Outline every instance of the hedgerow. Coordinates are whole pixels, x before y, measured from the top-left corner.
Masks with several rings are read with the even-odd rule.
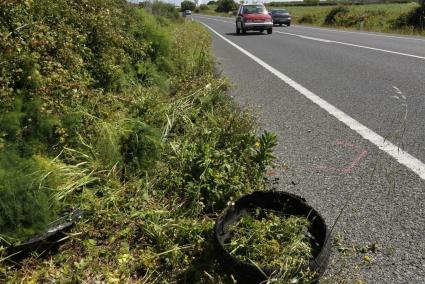
[[[145,7],[153,13],[122,0],[50,0],[27,1],[5,0],[0,5],[0,150],[0,238],[0,280],[8,282],[109,282],[168,283],[182,281],[189,283],[213,282],[222,284],[227,281],[213,260],[210,237],[214,216],[231,200],[246,192],[263,188],[262,177],[264,169],[274,160],[271,150],[275,144],[275,136],[267,132],[258,137],[253,119],[245,110],[239,108],[226,93],[229,84],[215,74],[210,48],[211,40],[205,29],[196,23],[181,20],[169,4]],[[83,209],[91,213],[71,231],[67,240],[57,251],[29,257],[17,266],[10,262],[5,247],[42,230],[64,210]]]

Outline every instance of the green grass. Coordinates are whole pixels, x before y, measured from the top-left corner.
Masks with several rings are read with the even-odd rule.
[[[405,13],[411,10],[412,7],[416,7],[418,5],[415,3],[409,3],[405,4],[379,4],[357,5],[344,5],[352,11],[356,13],[367,13],[368,11],[376,13],[385,13],[389,18],[396,17],[401,13]],[[295,18],[298,18],[303,15],[308,14],[315,14],[320,15],[323,19],[326,14],[336,6],[290,6],[286,8],[292,13]],[[273,10],[278,8],[272,7]]]
[[[329,26],[340,28],[353,29],[360,29],[360,21],[364,20],[363,30],[379,32],[387,32],[407,34],[418,34],[420,32],[409,26],[397,28],[393,27],[392,23],[402,15],[407,14],[414,9],[418,7],[418,3],[409,3],[405,4],[379,4],[343,6],[347,8],[348,12],[342,20]],[[325,26],[325,19],[329,12],[337,6],[291,6],[285,8],[292,14],[294,23],[306,24],[320,26]]]

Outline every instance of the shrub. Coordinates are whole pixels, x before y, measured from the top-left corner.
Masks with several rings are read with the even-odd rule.
[[[329,25],[333,25],[337,22],[338,18],[344,16],[349,13],[349,9],[347,7],[343,6],[339,6],[330,10],[330,11],[326,16],[324,22],[324,24]]]
[[[216,1],[210,1],[206,4],[209,5],[215,5],[216,3]]]
[[[194,2],[188,1],[184,1],[182,2],[181,3],[181,11],[189,10],[193,11],[195,9],[196,5]]]
[[[205,4],[201,4],[199,7],[200,11],[202,11],[209,10],[209,6]]]
[[[177,20],[181,17],[174,5],[172,4],[159,1],[156,0],[148,4],[151,12],[156,18],[163,17],[173,20]],[[144,6],[146,5],[145,3]]]
[[[216,12],[222,12],[227,13],[233,10],[237,9],[237,4],[232,0],[218,0],[216,4],[217,4]]]
[[[420,7],[416,7],[406,14],[406,13],[402,14],[397,18],[391,22],[391,27],[395,29],[405,28],[408,27],[419,28],[421,24],[421,16],[425,17],[422,13],[422,8]]]

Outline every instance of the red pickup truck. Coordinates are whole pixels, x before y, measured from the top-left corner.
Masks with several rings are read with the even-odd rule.
[[[272,34],[273,24],[272,17],[268,13],[264,5],[262,4],[246,4],[240,6],[237,13],[236,22],[236,33],[240,35],[241,31],[244,35],[248,30],[254,30],[262,32],[266,29],[268,34]]]

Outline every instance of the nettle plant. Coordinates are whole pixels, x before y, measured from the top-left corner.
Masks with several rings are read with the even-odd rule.
[[[255,132],[252,119],[248,113],[238,108],[227,95],[219,92],[212,92],[206,99],[199,95],[198,106],[193,108],[197,113],[190,118],[182,117],[174,122],[173,130],[185,134],[181,136],[174,136],[167,151],[171,163],[164,173],[167,178],[162,179],[166,188],[176,188],[185,199],[187,206],[211,212],[218,209],[222,209],[228,201],[253,190],[262,188],[262,177],[267,166],[271,165],[274,158],[271,151],[276,144],[276,136],[268,131],[258,138]]]

